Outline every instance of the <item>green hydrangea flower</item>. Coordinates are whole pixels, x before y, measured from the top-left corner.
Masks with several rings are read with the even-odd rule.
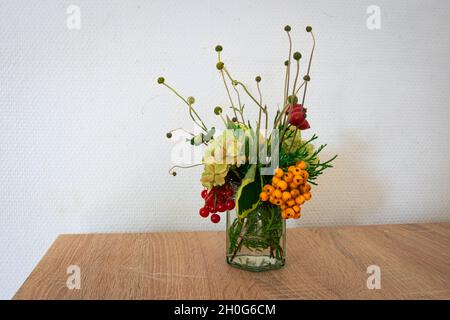
[[[208,164],[220,164],[235,165],[238,167],[246,162],[245,145],[245,137],[242,133],[245,131],[240,130],[226,129],[221,135],[217,137],[209,143],[204,152],[203,163]],[[238,136],[241,134],[242,136]]]
[[[229,167],[227,164],[205,164],[203,173],[200,180],[202,184],[205,188],[210,189],[214,186],[219,186],[224,184],[225,182],[225,177],[226,177],[228,173]]]

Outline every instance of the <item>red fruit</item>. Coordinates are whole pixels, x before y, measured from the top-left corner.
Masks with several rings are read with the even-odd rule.
[[[234,191],[232,189],[228,189],[226,192],[226,194],[225,194],[227,198],[228,198],[234,195]]]
[[[292,113],[289,120],[290,124],[295,125],[297,126],[305,120],[305,114],[301,111],[296,111]]]
[[[310,128],[308,121],[306,119],[306,109],[304,108],[300,105],[294,105],[294,109],[290,115],[289,122],[290,124],[297,127],[298,129],[303,130]]]
[[[199,212],[201,217],[205,218],[209,216],[209,210],[205,207],[204,207],[200,209]]]
[[[208,195],[205,200],[205,204],[208,206],[213,206],[214,204],[214,196],[212,195]]]
[[[310,126],[307,120],[306,119],[297,127],[301,130],[305,130],[310,128]]]
[[[206,189],[201,192],[201,196],[204,200],[206,198],[208,194],[208,190]]]
[[[216,207],[213,205],[208,205],[207,208],[210,213],[216,213],[217,211],[217,207]]]
[[[211,221],[214,223],[218,223],[220,220],[220,216],[218,214],[215,214],[211,215]]]
[[[293,113],[299,111],[306,111],[302,106],[301,104],[297,104],[293,105],[289,105],[286,110],[286,114],[287,114],[291,113],[291,109],[292,110],[292,114]]]
[[[216,193],[217,196],[221,197],[225,197],[227,192],[227,189],[223,188],[222,188],[220,189],[216,192]]]
[[[235,201],[232,199],[230,199],[226,201],[225,204],[227,210],[233,210],[235,207]]]
[[[227,210],[226,207],[225,203],[218,203],[217,206],[217,211],[219,212],[223,212]]]

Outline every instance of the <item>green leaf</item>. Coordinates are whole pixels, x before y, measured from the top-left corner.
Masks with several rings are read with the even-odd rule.
[[[249,213],[256,209],[259,202],[259,195],[262,190],[260,181],[259,171],[256,164],[252,164],[249,168],[244,177],[240,186],[237,191],[236,196],[236,208],[238,217],[241,219],[245,218]]]

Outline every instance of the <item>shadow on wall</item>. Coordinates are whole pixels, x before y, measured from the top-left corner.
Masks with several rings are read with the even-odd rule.
[[[373,158],[370,142],[359,138],[355,133],[345,133],[340,141],[345,141],[345,145],[333,150],[329,146],[324,150],[329,156],[322,155],[323,162],[337,152],[338,158],[334,161],[334,166],[318,178],[317,192],[313,193],[314,200],[303,208],[303,218],[299,225],[305,226],[348,225],[384,223],[383,218],[380,214],[383,210],[385,189],[380,181],[378,181],[376,171],[370,168],[368,159]]]

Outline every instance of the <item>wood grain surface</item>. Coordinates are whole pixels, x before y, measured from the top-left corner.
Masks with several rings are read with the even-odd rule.
[[[14,299],[450,299],[450,222],[431,224],[392,225],[346,227],[306,228],[287,229],[287,264],[283,269],[259,273],[243,271],[228,266],[225,261],[225,234],[220,232],[149,233],[137,234],[96,234],[60,235],[16,294]],[[368,265],[378,265],[381,269],[381,290],[369,290],[366,285]],[[71,265],[78,265],[81,269],[81,289],[69,290],[66,285],[67,269]]]

